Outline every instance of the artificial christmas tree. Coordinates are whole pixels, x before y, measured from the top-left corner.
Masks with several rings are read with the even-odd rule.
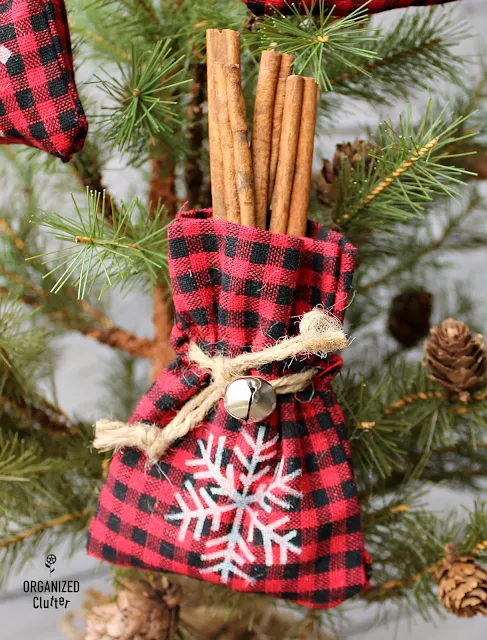
[[[426,620],[437,607],[465,617],[484,614],[487,513],[482,499],[452,514],[431,509],[437,485],[461,488],[480,499],[486,472],[487,390],[479,292],[443,269],[448,248],[474,259],[487,240],[482,227],[483,197],[471,175],[473,151],[485,152],[485,69],[472,69],[470,84],[454,44],[466,37],[458,3],[393,11],[387,28],[353,4],[330,15],[328,2],[317,2],[315,12],[261,15],[250,21],[247,6],[239,0],[117,1],[115,5],[72,0],[67,7],[92,131],[83,149],[64,165],[32,150],[0,144],[4,190],[1,211],[0,448],[2,568],[13,571],[42,554],[41,568],[63,540],[82,550],[90,521],[90,551],[115,564],[113,596],[90,607],[84,636],[222,638],[318,638],[348,633],[349,611],[356,607],[419,611]],[[435,94],[426,107],[407,108],[397,123],[384,118],[337,149],[337,160],[325,165],[326,196],[310,192],[313,129],[315,162],[332,157],[331,131],[345,122],[345,103],[365,101],[382,110],[446,79],[457,87],[449,107]],[[54,391],[60,333],[99,344],[86,380],[108,389],[102,407],[84,396],[82,410],[74,417]],[[407,303],[395,310],[394,330],[408,329],[392,354],[382,347],[392,299],[399,293],[421,291],[434,295],[433,324],[449,316],[463,320],[440,323],[427,340],[426,358],[419,345],[430,311],[412,321]],[[309,312],[341,335],[343,354],[309,342]],[[93,420],[104,414],[116,438],[114,455],[93,450]],[[131,288],[134,322],[122,313],[118,325],[105,301],[117,302]],[[214,37],[207,75],[206,32],[240,32],[241,52],[235,49],[236,36]],[[145,299],[153,300],[152,337],[142,330]],[[254,360],[299,344],[301,348],[270,364]],[[239,546],[228,563],[222,561],[222,540]],[[370,9],[395,8],[393,3],[371,3]],[[66,355],[73,368],[86,372],[81,363]]]

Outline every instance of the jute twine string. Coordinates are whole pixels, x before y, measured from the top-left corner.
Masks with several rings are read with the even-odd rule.
[[[211,382],[182,407],[172,421],[162,428],[154,424],[135,423],[131,424],[105,419],[98,421],[95,426],[94,447],[102,451],[118,450],[124,447],[137,448],[147,454],[149,463],[155,462],[163,456],[174,442],[183,437],[202,422],[212,408],[223,398],[227,385],[231,382],[247,374],[251,370],[270,363],[279,362],[303,354],[323,356],[331,352],[343,349],[348,346],[348,340],[338,320],[320,309],[316,308],[303,316],[299,324],[299,334],[293,337],[284,339],[258,352],[244,353],[232,358],[220,355],[210,356],[194,343],[189,344],[188,359],[200,368],[211,373]],[[297,373],[288,375],[269,381],[277,394],[294,393],[303,390],[317,373],[316,367]]]

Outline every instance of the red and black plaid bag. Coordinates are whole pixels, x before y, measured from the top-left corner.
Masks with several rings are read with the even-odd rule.
[[[319,6],[318,0],[244,0],[250,10],[256,15],[261,15],[265,13],[271,13],[272,9],[276,9],[285,14],[290,12],[292,7],[301,5],[303,7]],[[392,9],[414,6],[426,6],[441,4],[454,1],[455,0],[372,0],[367,6],[367,10],[372,13],[376,13]],[[361,7],[365,4],[365,0],[324,0],[324,5],[330,8],[335,7],[334,14],[338,16],[344,16]]]
[[[67,16],[63,0],[0,0],[0,143],[19,143],[39,148],[66,161],[83,146],[88,127],[86,118],[76,89]]]
[[[297,394],[279,394],[277,409],[262,423],[243,422],[229,416],[221,400],[202,423],[172,447],[159,462],[148,466],[146,454],[128,447],[114,455],[89,531],[88,552],[116,564],[172,572],[230,586],[236,590],[267,593],[311,607],[330,608],[361,591],[368,585],[368,556],[364,548],[359,504],[344,419],[330,385],[343,360],[337,354],[321,359],[315,356],[265,366],[248,373],[271,380],[315,366],[319,370],[310,387]],[[221,352],[233,357],[246,350],[260,351],[284,336],[296,334],[299,317],[320,304],[342,321],[351,287],[356,251],[340,234],[310,222],[309,237],[297,238],[213,219],[208,211],[181,213],[169,229],[169,262],[177,318],[171,340],[178,356],[141,400],[129,423],[156,424],[163,430],[185,403],[209,383],[209,374],[189,362],[187,354],[190,339],[212,356]]]

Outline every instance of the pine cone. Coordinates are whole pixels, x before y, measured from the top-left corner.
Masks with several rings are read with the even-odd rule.
[[[487,367],[487,354],[485,348],[485,342],[480,334],[472,334],[467,324],[449,317],[439,325],[432,328],[429,337],[425,342],[426,365],[429,378],[440,384],[447,389],[458,393],[462,401],[468,401],[470,397],[469,392],[481,384]]]
[[[246,30],[250,32],[254,32],[257,30],[258,26],[261,21],[258,17],[251,12],[249,10],[247,19],[245,22],[243,26],[244,30]]]
[[[316,186],[317,198],[320,203],[329,206],[334,202],[336,193],[335,182],[344,164],[356,170],[361,161],[365,159],[365,166],[367,171],[373,159],[371,155],[377,155],[380,149],[375,143],[368,141],[358,139],[352,142],[337,144],[335,153],[332,162],[328,160],[324,159],[322,169],[316,178]]]
[[[433,298],[432,294],[426,291],[410,290],[401,293],[393,298],[389,312],[388,325],[388,329],[391,335],[405,348],[410,348],[416,345],[423,338],[428,335],[432,310],[432,304]]]
[[[469,618],[478,615],[487,616],[487,571],[475,562],[475,558],[468,556],[455,556],[449,555],[444,561],[437,571],[436,576],[439,586],[439,598],[446,609],[458,617],[465,617]]]
[[[160,588],[155,589],[136,582],[126,583],[125,587],[118,591],[116,601],[102,604],[92,608],[86,619],[87,634],[85,640],[172,640],[175,635],[179,614],[180,593],[178,588],[163,580]]]

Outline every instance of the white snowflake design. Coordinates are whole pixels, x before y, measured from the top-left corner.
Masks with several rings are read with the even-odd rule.
[[[280,461],[271,480],[262,481],[272,467],[266,463],[277,456],[278,435],[265,443],[266,426],[258,428],[256,440],[246,431],[241,432],[252,452],[248,459],[237,446],[234,452],[245,471],[239,475],[240,489],[236,486],[234,464],[222,465],[226,436],[219,437],[214,451],[214,436],[210,434],[207,442],[198,439],[201,458],[187,461],[186,465],[198,469],[194,474],[195,480],[208,480],[216,483],[196,490],[190,479],[184,484],[188,496],[177,493],[175,497],[181,512],[165,515],[168,521],[180,521],[179,540],[184,540],[192,523],[195,529],[190,532],[195,540],[200,540],[206,522],[211,521],[211,532],[219,532],[223,513],[234,512],[230,530],[226,535],[210,538],[206,544],[206,552],[200,556],[209,565],[200,569],[201,573],[219,573],[223,584],[233,575],[254,583],[253,578],[241,568],[247,563],[254,563],[257,559],[247,544],[253,542],[256,531],[260,533],[267,566],[273,566],[275,550],[279,550],[279,564],[286,564],[289,552],[299,555],[302,550],[294,541],[298,534],[296,530],[280,533],[280,529],[290,521],[287,514],[273,522],[264,522],[275,506],[285,509],[291,509],[291,502],[288,498],[301,498],[302,494],[288,484],[302,473],[300,469],[284,475],[284,460]],[[219,496],[225,496],[228,500],[221,504],[217,502]],[[247,535],[244,535],[244,521],[247,521]]]
[[[12,55],[12,53],[8,48],[3,45],[0,45],[0,63],[6,64]]]

